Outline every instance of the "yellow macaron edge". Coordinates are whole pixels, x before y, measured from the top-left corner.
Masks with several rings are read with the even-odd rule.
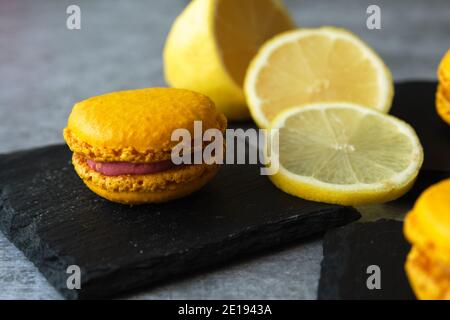
[[[86,158],[79,154],[74,153],[72,157],[72,163],[77,173],[82,180],[98,187],[99,188],[108,192],[128,192],[132,193],[149,192],[159,192],[164,191],[170,188],[173,189],[180,185],[199,179],[210,171],[215,170],[218,164],[200,164],[186,165],[157,173],[141,175],[129,175],[107,176],[90,168],[86,162]]]
[[[134,205],[149,203],[158,203],[165,202],[184,197],[200,189],[210,181],[217,174],[219,167],[214,165],[213,167],[205,171],[203,175],[193,180],[188,181],[166,189],[165,190],[132,192],[126,191],[110,191],[105,189],[89,180],[83,180],[83,181],[89,189],[98,195],[110,201],[123,204]]]
[[[448,92],[448,93],[444,91],[444,87],[440,84],[436,93],[436,110],[440,117],[448,124],[450,124],[450,92]]]
[[[171,149],[154,149],[141,152],[132,147],[115,148],[101,147],[96,147],[78,139],[68,128],[65,128],[63,132],[64,139],[72,152],[82,154],[86,157],[94,161],[101,162],[125,162],[148,163],[162,161],[170,159],[171,155]]]
[[[425,190],[416,202],[413,209],[406,215],[404,223],[404,234],[413,246],[416,246],[443,263],[450,266],[450,233],[450,179],[446,179],[432,186]]]
[[[446,300],[450,299],[450,275],[447,268],[438,261],[434,261],[434,259],[425,252],[413,247],[408,255],[405,267],[406,274],[414,292],[419,300]]]
[[[440,82],[444,85],[446,89],[450,89],[450,50],[448,50],[442,59],[439,65],[438,70],[438,78]]]

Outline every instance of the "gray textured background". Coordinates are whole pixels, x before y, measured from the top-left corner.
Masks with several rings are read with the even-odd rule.
[[[61,131],[74,102],[101,93],[123,89],[165,85],[162,75],[161,52],[171,23],[188,1],[184,0],[164,0],[120,1],[0,0],[0,153],[31,147],[62,142]],[[299,26],[310,27],[324,25],[334,25],[348,28],[361,36],[379,52],[391,69],[396,80],[409,79],[435,79],[435,71],[440,58],[450,46],[450,0],[297,0],[285,1]],[[160,286],[131,296],[140,299],[186,299],[255,298],[314,299],[316,295],[322,250],[320,238],[306,243],[293,245],[264,255],[242,260],[226,266]],[[0,299],[56,299],[61,297],[26,258],[0,234]],[[66,8],[70,4],[79,4],[82,11],[82,31],[70,31],[65,28]],[[379,4],[382,10],[382,30],[371,31],[366,28],[366,9],[369,4]]]

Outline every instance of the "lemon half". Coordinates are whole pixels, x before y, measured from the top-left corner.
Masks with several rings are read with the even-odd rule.
[[[249,63],[261,45],[276,34],[294,28],[294,24],[279,0],[193,0],[176,20],[168,36],[164,50],[164,66],[166,81],[172,86],[194,90],[209,96],[231,121],[248,118],[249,114],[243,90],[243,83],[246,71]]]
[[[290,107],[323,102],[349,102],[369,107],[387,113],[391,106],[393,95],[393,86],[392,77],[388,69],[380,57],[366,44],[355,35],[343,29],[331,27],[323,27],[315,29],[300,29],[283,33],[273,38],[263,45],[249,66],[245,81],[245,93],[252,116],[257,124],[261,127],[267,128],[270,121],[280,112]]]
[[[279,160],[279,171],[270,177],[274,184],[287,193],[309,200],[346,205],[357,205],[394,200],[407,192],[415,180],[423,161],[423,150],[417,135],[411,126],[395,117],[354,104],[336,103],[331,104],[321,104],[292,108],[281,113],[271,122],[271,129],[279,129],[279,149],[277,153]],[[277,131],[271,130],[272,142]]]

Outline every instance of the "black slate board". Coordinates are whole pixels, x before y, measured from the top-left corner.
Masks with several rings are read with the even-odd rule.
[[[47,147],[0,156],[0,228],[13,243],[34,263],[53,286],[69,299],[98,298],[107,297],[177,275],[223,262],[284,243],[316,234],[360,218],[359,214],[351,208],[305,201],[288,195],[275,188],[266,177],[260,176],[258,166],[246,165],[226,165],[212,182],[199,192],[186,198],[164,204],[132,207],[109,202],[100,198],[88,190],[76,175],[70,163],[71,153],[65,145]],[[81,290],[67,290],[67,267],[74,264],[81,268]]]
[[[323,257],[318,293],[318,299],[415,299],[405,275],[404,266],[410,246],[404,238],[402,230],[403,223],[399,221],[382,219],[375,222],[356,223],[329,231],[325,234],[323,246]],[[428,187],[444,179],[450,178],[450,171],[436,171],[422,170],[412,190],[404,196],[387,204],[373,206],[379,210],[383,210],[385,215],[396,216],[400,218],[402,214],[406,214],[413,206],[418,196]],[[366,281],[369,276],[366,271],[368,266],[375,264],[381,268],[381,290],[369,290],[366,285]]]
[[[375,222],[359,223],[354,223],[329,232],[325,235],[323,244],[324,256],[318,292],[318,299],[415,299],[406,277],[403,266],[410,246],[403,237],[402,230],[403,223],[399,221],[382,219]],[[380,267],[380,289],[367,289],[367,279],[375,272],[367,268],[373,265]]]

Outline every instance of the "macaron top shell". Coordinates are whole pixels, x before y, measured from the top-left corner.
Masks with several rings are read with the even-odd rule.
[[[202,121],[202,131],[215,127],[223,132],[226,127],[226,117],[216,109],[214,103],[206,96],[189,90],[170,88],[151,88],[116,92],[90,98],[76,104],[70,114],[67,127],[64,131],[64,136],[69,146],[74,152],[83,153],[92,160],[101,161],[128,161],[147,162],[163,160],[169,158],[171,149],[180,142],[171,140],[172,132],[176,129],[187,129],[194,138],[194,120]]]
[[[442,84],[438,84],[438,87],[436,93],[437,97],[441,99],[446,99],[444,100],[450,102],[450,91],[445,90],[444,86]]]
[[[441,261],[450,263],[450,231],[450,178],[432,186],[422,193],[411,212],[407,216],[405,220],[405,234],[409,241],[420,248],[424,249],[437,256]]]
[[[441,62],[438,69],[438,77],[441,82],[443,82],[443,84],[450,84],[450,50],[448,50]]]

